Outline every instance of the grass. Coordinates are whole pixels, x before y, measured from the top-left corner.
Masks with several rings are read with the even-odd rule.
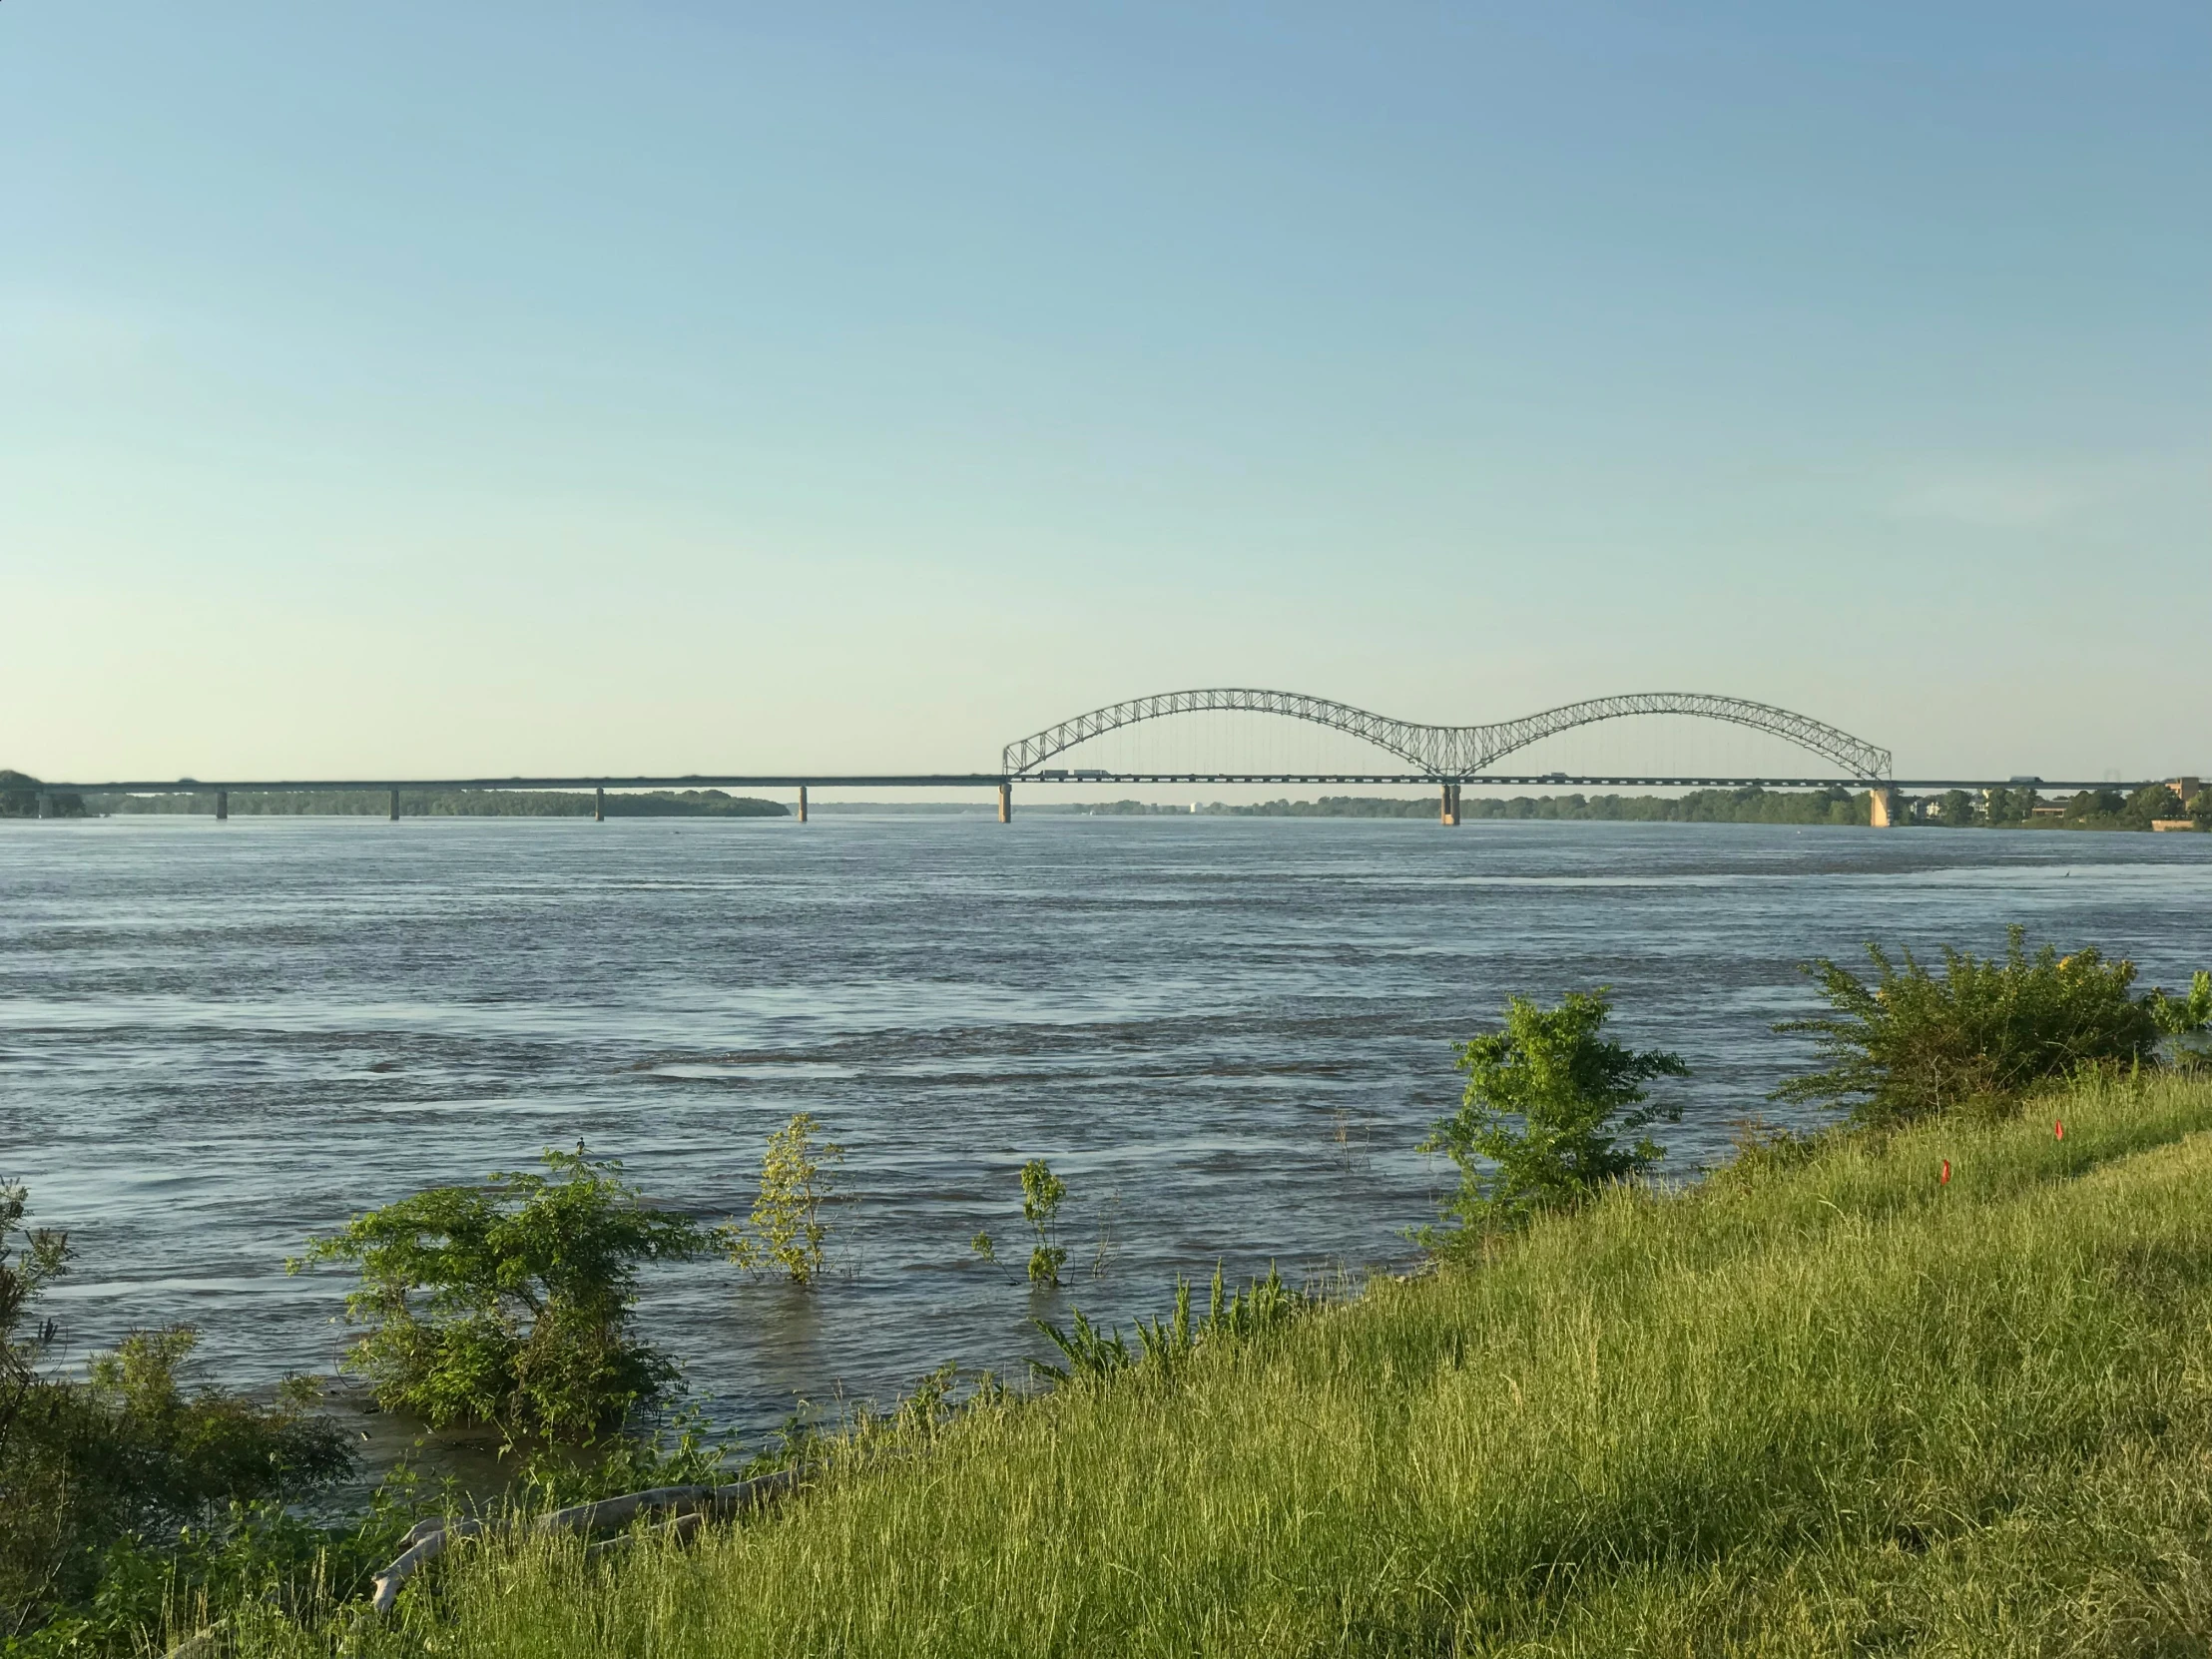
[[[788,1507],[678,1549],[647,1542],[587,1562],[576,1543],[517,1541],[489,1546],[418,1589],[364,1650],[469,1655],[1020,1654],[2203,1654],[2212,1613],[2212,1081],[2163,1077],[2089,1084],[2037,1102],[2010,1124],[1944,1123],[1750,1159],[1679,1198],[1620,1189],[1581,1215],[1543,1222],[1479,1263],[1374,1289],[1248,1345],[1203,1349],[1179,1379],[1143,1374],[967,1412],[921,1454],[845,1469]],[[267,1621],[235,1632],[243,1651],[323,1648],[335,1638]]]

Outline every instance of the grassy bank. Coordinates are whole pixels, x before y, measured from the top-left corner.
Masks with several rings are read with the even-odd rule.
[[[1180,1377],[1149,1373],[968,1411],[916,1455],[830,1475],[801,1501],[683,1549],[643,1542],[588,1563],[573,1542],[495,1545],[420,1587],[370,1646],[445,1654],[1565,1653],[2201,1653],[2212,1609],[2212,1081],[2172,1077],[2081,1086],[1996,1126],[1954,1122],[1754,1160],[1677,1199],[1618,1192],[1582,1215],[1542,1222],[1484,1262],[1373,1291],[1249,1344],[1200,1349]],[[237,1633],[248,1651],[295,1646],[305,1634],[276,1624]]]

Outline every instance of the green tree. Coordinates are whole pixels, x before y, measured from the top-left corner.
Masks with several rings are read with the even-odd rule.
[[[833,1198],[834,1179],[830,1169],[843,1163],[844,1149],[836,1143],[817,1143],[819,1125],[811,1113],[797,1113],[772,1137],[764,1157],[759,1192],[747,1226],[732,1222],[720,1230],[727,1256],[733,1263],[752,1271],[771,1263],[784,1268],[793,1282],[805,1287],[821,1276],[829,1228],[822,1218],[823,1206]]]
[[[2212,830],[2212,788],[2204,788],[2188,802],[2188,814],[2198,830]]]
[[[1484,1232],[1520,1225],[1538,1212],[1574,1206],[1604,1185],[1644,1173],[1664,1152],[1643,1130],[1656,1121],[1679,1121],[1679,1105],[1644,1105],[1646,1081],[1689,1074],[1679,1055],[1662,1051],[1634,1052],[1600,1034],[1611,1010],[1608,986],[1588,992],[1569,992],[1555,1009],[1515,996],[1504,1009],[1504,1030],[1478,1036],[1459,1047],[1457,1067],[1468,1075],[1462,1101],[1454,1115],[1437,1121],[1418,1150],[1447,1155],[1459,1169],[1459,1188],[1443,1208],[1467,1231]]]
[[[1966,791],[1954,789],[1943,794],[1938,806],[1939,821],[1944,827],[1957,828],[1973,827],[1981,820],[1976,802]]]
[[[2126,803],[2117,790],[2101,789],[2076,791],[2068,800],[2063,817],[2065,822],[2072,825],[2094,825],[2111,821],[2119,816]]]
[[[2183,818],[2183,806],[2178,796],[2164,783],[2145,785],[2129,795],[2119,815],[2133,826],[2147,830],[2154,820]]]
[[[1812,1034],[1828,1069],[1784,1083],[1775,1098],[1847,1106],[1862,1124],[1895,1127],[1968,1103],[2004,1111],[2032,1084],[2089,1063],[2157,1065],[2162,1038],[2201,1030],[2212,1017],[2212,974],[2197,973],[2189,997],[2177,1001],[2159,990],[2132,995],[2135,965],[2086,948],[2061,959],[2048,943],[2031,957],[2024,949],[2024,928],[2013,925],[2004,958],[1983,960],[1945,946],[1941,975],[1933,974],[1906,950],[1901,968],[1877,942],[1865,947],[1877,974],[1871,984],[1827,957],[1804,965],[1831,1007],[1826,1017],[1780,1022],[1778,1032]]]
[[[548,1173],[495,1172],[483,1186],[438,1186],[353,1218],[338,1235],[311,1239],[291,1269],[334,1259],[358,1265],[361,1284],[347,1299],[348,1320],[370,1328],[349,1350],[344,1365],[370,1379],[380,1407],[413,1412],[435,1427],[458,1422],[490,1422],[508,1437],[591,1438],[618,1426],[632,1407],[657,1395],[676,1376],[673,1364],[630,1332],[640,1263],[693,1256],[713,1247],[715,1234],[692,1220],[649,1207],[622,1177],[619,1161],[591,1159],[581,1142],[573,1154],[548,1148],[542,1159]]]
[[[1043,1159],[1032,1159],[1022,1167],[1023,1215],[1035,1234],[1036,1243],[1028,1263],[1028,1278],[1033,1286],[1056,1287],[1068,1253],[1057,1241],[1053,1227],[1067,1192],[1064,1182],[1051,1171]]]

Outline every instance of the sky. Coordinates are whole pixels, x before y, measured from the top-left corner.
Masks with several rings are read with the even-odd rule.
[[[2212,772],[2212,9],[2192,4],[1171,5],[286,4],[6,1],[0,32],[0,764],[52,779],[990,769],[1002,743],[1101,703],[1182,686],[1274,686],[1430,722],[1487,722],[1614,691],[1712,690],[1797,709],[1896,750],[1900,776]]]

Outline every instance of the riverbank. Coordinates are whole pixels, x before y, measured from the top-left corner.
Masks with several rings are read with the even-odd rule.
[[[2212,1081],[2201,1076],[2098,1082],[2036,1099],[2011,1123],[1942,1122],[1896,1136],[1764,1149],[1678,1197],[1620,1191],[1581,1215],[1545,1222],[1480,1263],[1394,1281],[1250,1342],[1204,1346],[1173,1374],[1153,1370],[881,1432],[874,1457],[762,1518],[707,1533],[691,1550],[646,1541],[588,1568],[573,1542],[498,1544],[426,1582],[374,1647],[473,1654],[1531,1652],[2181,1651],[2212,1632]],[[241,1630],[242,1651],[291,1651],[291,1632]]]

